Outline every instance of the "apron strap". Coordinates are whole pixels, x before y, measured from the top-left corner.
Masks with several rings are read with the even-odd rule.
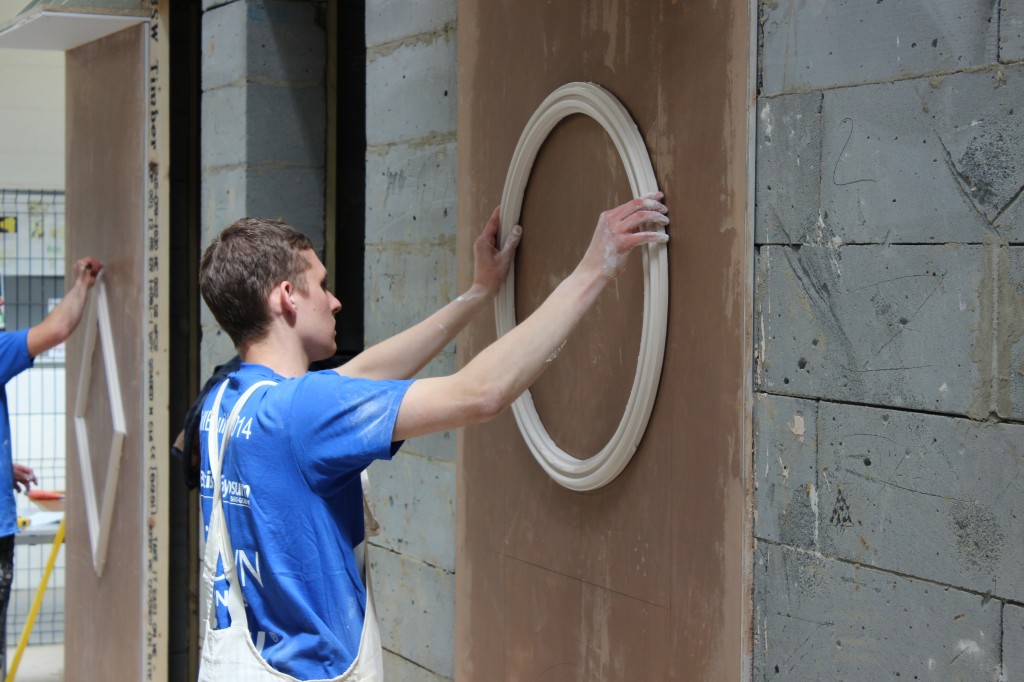
[[[225,601],[233,625],[241,625],[247,628],[247,622],[241,590],[236,578],[237,572],[234,556],[223,508],[221,481],[222,467],[228,444],[243,406],[258,388],[277,384],[272,381],[260,381],[250,386],[236,402],[225,424],[222,443],[218,449],[217,436],[221,401],[229,380],[225,380],[219,388],[211,412],[211,427],[208,431],[208,452],[214,489],[204,561],[202,588],[206,606],[202,629],[204,635],[210,621],[217,627],[214,583],[218,557],[223,565],[223,576],[228,583],[228,590]]]

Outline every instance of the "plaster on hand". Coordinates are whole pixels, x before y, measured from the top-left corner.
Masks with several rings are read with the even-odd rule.
[[[667,207],[658,200],[664,195],[660,192],[653,192],[601,214],[595,237],[603,242],[603,253],[602,274],[609,279],[616,277],[624,268],[628,256],[632,249],[643,244],[651,243],[664,244],[670,239],[664,232],[646,231],[638,231],[642,225],[668,225]]]
[[[663,197],[663,193],[659,191],[655,191],[643,195],[639,197],[643,202],[643,207],[648,210],[652,210],[659,211],[664,208],[663,204],[658,200]]]

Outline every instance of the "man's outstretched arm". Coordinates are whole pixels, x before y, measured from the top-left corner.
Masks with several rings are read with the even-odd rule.
[[[29,329],[27,336],[27,344],[29,355],[34,358],[63,342],[68,338],[80,322],[89,290],[94,284],[103,264],[91,257],[86,257],[77,261],[74,266],[76,277],[75,283],[58,304],[40,323]]]
[[[452,341],[455,337],[494,297],[506,277],[521,234],[521,228],[515,227],[503,246],[498,247],[499,209],[496,208],[474,245],[474,278],[472,286],[463,294],[418,324],[367,349],[347,363],[336,369],[341,375],[374,379],[403,379],[412,378]]]
[[[402,402],[394,431],[394,440],[400,440],[488,420],[506,408],[540,376],[550,358],[561,346],[579,321],[594,303],[605,286],[621,272],[632,249],[643,244],[668,241],[667,234],[641,230],[641,225],[668,225],[667,208],[660,202],[661,192],[630,201],[601,215],[590,246],[577,267],[527,319],[485,349],[456,374],[446,377],[421,379],[412,384]]]

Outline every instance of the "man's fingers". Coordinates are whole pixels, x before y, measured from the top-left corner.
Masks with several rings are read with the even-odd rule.
[[[491,244],[494,244],[496,240],[496,236],[500,226],[500,207],[496,207],[484,227],[483,234]]]
[[[520,225],[515,225],[512,229],[502,248],[502,253],[510,255],[517,247],[522,235],[522,229]]]
[[[649,225],[651,224],[665,226],[669,224],[670,220],[665,214],[655,211],[638,211],[626,217],[620,221],[619,226],[623,232],[632,232],[641,225]]]
[[[644,244],[653,243],[667,243],[669,240],[669,235],[661,232],[638,232],[623,236],[623,243],[631,249]]]
[[[627,202],[615,208],[608,211],[610,217],[617,220],[621,220],[633,213],[644,210],[651,211],[656,211],[660,213],[667,213],[668,209],[660,200],[664,196],[662,192],[659,191],[646,194],[640,197]]]
[[[86,277],[90,278],[89,283],[91,284],[99,274],[103,267],[102,263],[94,258],[90,257],[84,257],[75,262],[75,267],[78,277]]]

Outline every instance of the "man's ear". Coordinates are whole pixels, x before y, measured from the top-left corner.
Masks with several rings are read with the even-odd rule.
[[[269,298],[270,308],[272,313],[282,314],[289,317],[293,317],[297,309],[295,303],[295,288],[289,281],[285,280],[278,284],[271,292]]]

